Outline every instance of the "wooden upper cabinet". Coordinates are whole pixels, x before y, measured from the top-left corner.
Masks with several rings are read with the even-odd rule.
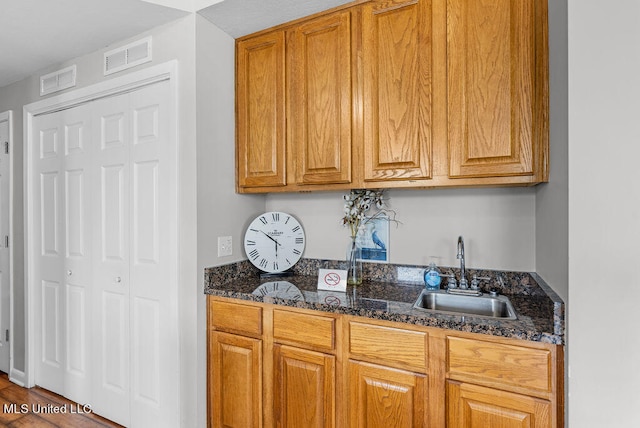
[[[547,0],[359,0],[237,40],[237,188],[239,192],[273,192],[383,187],[422,187],[528,185],[548,181],[549,124]]]
[[[364,86],[363,90],[364,156],[364,181],[422,179],[431,177],[432,106],[431,102],[432,48],[431,43],[432,31],[431,0],[387,1],[374,1],[363,6],[363,45],[362,49]]]
[[[352,112],[352,12],[348,9],[337,13],[311,20],[293,28],[288,35],[287,44],[288,59],[289,117],[288,127],[295,166],[297,184],[316,184],[347,183],[351,182]]]
[[[447,0],[448,137],[449,141],[450,177],[477,177],[532,176],[531,182],[547,181],[546,161],[548,142],[547,108],[548,89],[547,36],[545,0],[501,0],[483,1]]]
[[[285,36],[283,31],[276,31],[238,42],[236,48],[236,65],[237,163],[237,183],[239,188],[269,186],[286,186],[286,129],[285,106]]]

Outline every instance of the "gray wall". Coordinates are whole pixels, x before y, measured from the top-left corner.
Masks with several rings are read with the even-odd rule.
[[[198,322],[197,329],[197,346],[198,364],[194,367],[197,371],[198,404],[197,425],[186,425],[206,427],[206,316],[205,297],[202,291],[204,282],[204,268],[238,261],[245,258],[242,249],[242,237],[248,218],[265,210],[265,197],[260,195],[235,195],[235,118],[234,113],[235,91],[234,85],[235,61],[235,41],[208,21],[197,16],[197,145],[198,238],[198,265],[197,269],[199,293],[197,303]],[[217,236],[233,236],[233,256],[217,258]]]
[[[536,187],[535,239],[536,245],[536,272],[546,280],[566,303],[568,298],[568,118],[568,75],[567,64],[568,60],[567,31],[567,0],[554,0],[549,3],[549,11],[550,113],[550,182]]]
[[[13,110],[13,166],[12,185],[14,193],[12,210],[13,218],[13,263],[11,267],[14,279],[13,288],[13,327],[11,347],[14,358],[13,365],[19,371],[25,371],[25,321],[23,308],[25,304],[24,285],[24,224],[23,220],[24,214],[23,206],[24,202],[22,193],[23,181],[23,146],[22,109],[23,105],[37,99],[39,95],[39,83],[36,79],[30,78],[6,87],[0,88],[0,111]]]
[[[549,283],[564,301],[567,313],[569,309],[568,295],[569,291],[568,268],[568,115],[568,84],[567,5],[566,0],[549,1],[549,60],[550,74],[549,78],[550,100],[550,178],[549,183],[537,186],[536,191],[535,239],[536,245],[536,272]],[[565,368],[568,362],[569,349],[565,347]],[[565,389],[565,402],[568,402],[568,388]],[[568,384],[567,372],[565,369],[565,383]]]
[[[467,266],[493,269],[535,271],[535,190],[531,188],[498,188],[492,189],[392,190],[388,192],[389,206],[396,211],[400,225],[390,225],[390,258],[392,263],[419,264],[428,264],[431,256],[438,257],[438,264],[444,266],[457,266],[456,247],[458,235],[464,235]],[[308,238],[304,257],[341,259],[345,257],[349,232],[341,223],[343,212],[343,192],[319,193],[270,194],[267,198],[267,209],[285,211],[296,215],[304,226]]]
[[[640,301],[640,277],[637,270],[640,257],[640,179],[638,175],[638,160],[640,156],[640,128],[638,124],[640,89],[640,3],[636,0],[620,0],[605,2],[598,0],[572,0],[568,2],[569,160],[569,364],[569,421],[572,428],[608,427],[629,428],[640,426],[640,338],[637,314]]]

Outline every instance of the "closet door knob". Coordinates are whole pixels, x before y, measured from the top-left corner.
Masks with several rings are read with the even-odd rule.
[[[72,276],[73,273],[72,270],[68,270],[67,273],[68,276]]]
[[[116,277],[115,280],[116,283],[121,283],[122,279],[121,281],[121,277]]]

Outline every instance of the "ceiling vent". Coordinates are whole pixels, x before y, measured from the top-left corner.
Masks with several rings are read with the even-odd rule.
[[[152,60],[152,37],[148,37],[129,44],[110,51],[104,54],[104,75],[107,75],[121,71]]]
[[[72,65],[72,66],[44,75],[40,77],[40,96],[42,96],[76,86],[76,65]]]

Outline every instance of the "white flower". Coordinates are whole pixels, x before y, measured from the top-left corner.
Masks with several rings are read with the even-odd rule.
[[[367,217],[367,213],[374,204],[378,211],[371,216],[373,218],[385,212],[392,212],[389,210],[385,209],[385,204],[383,198],[384,189],[373,190],[359,189],[351,190],[349,194],[343,196],[345,202],[344,211],[343,224],[349,226],[352,238],[356,236],[360,228]]]

